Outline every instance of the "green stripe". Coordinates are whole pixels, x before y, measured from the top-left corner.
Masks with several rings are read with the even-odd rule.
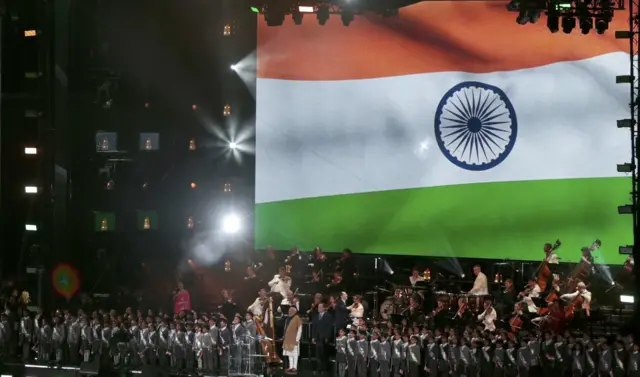
[[[256,245],[261,248],[269,244],[279,249],[287,249],[295,245],[307,251],[318,245],[327,251],[338,251],[347,247],[358,253],[413,255],[526,260],[541,260],[543,243],[561,239],[563,244],[558,254],[565,262],[579,260],[581,247],[589,245],[598,237],[604,245],[597,254],[601,263],[621,263],[626,258],[618,254],[618,246],[632,244],[632,221],[630,215],[618,215],[617,206],[629,203],[630,178],[611,178],[506,182],[447,186],[322,197],[258,204],[256,208]]]

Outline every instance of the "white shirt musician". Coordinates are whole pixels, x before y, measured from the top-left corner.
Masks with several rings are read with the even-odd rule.
[[[480,322],[481,320],[485,327],[484,331],[495,331],[496,327],[495,322],[497,318],[497,314],[495,310],[492,306],[491,301],[484,301],[484,308],[485,308],[484,312],[477,317]]]
[[[486,276],[481,270],[480,265],[476,265],[473,267],[473,271],[476,276],[473,287],[468,293],[478,295],[488,295],[488,281]]]
[[[583,297],[583,302],[582,306],[585,310],[588,316],[590,313],[590,303],[592,299],[592,293],[587,290],[585,283],[579,282],[577,285],[577,290],[574,292],[561,295],[560,298],[569,301],[571,301],[578,297]]]
[[[354,296],[354,303],[346,308],[351,311],[349,315],[353,320],[353,322],[356,326],[358,324],[360,319],[364,317],[364,308],[361,302],[361,298],[358,296]]]
[[[255,316],[261,317],[263,313],[263,305],[265,301],[266,300],[267,300],[266,290],[265,289],[261,289],[259,293],[259,297],[248,307],[247,311],[252,313]]]
[[[281,308],[282,306],[286,306],[295,307],[297,313],[299,310],[299,301],[291,291],[288,291],[285,298],[281,301],[280,305],[278,308],[278,312],[282,314],[282,310]]]
[[[286,298],[287,292],[291,290],[291,280],[286,274],[284,268],[281,268],[278,274],[274,276],[274,277],[268,284],[271,290],[271,292],[275,292],[280,293],[283,298]]]
[[[412,274],[409,278],[410,284],[415,287],[416,283],[419,282],[420,282],[425,280],[423,276],[421,275],[417,269],[412,270]]]
[[[559,259],[558,255],[552,252],[550,252],[543,260],[549,264],[559,264]]]

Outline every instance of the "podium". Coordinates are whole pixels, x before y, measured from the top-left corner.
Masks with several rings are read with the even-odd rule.
[[[228,359],[229,371],[228,376],[247,377],[257,377],[265,374],[263,370],[264,366],[264,356],[260,354],[259,339],[247,335],[235,338],[234,343],[230,345],[228,354],[229,360]]]

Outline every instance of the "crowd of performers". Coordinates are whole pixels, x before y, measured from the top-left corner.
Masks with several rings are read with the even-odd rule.
[[[56,311],[50,315],[29,312],[24,306],[7,303],[0,319],[0,347],[3,355],[18,355],[26,361],[36,358],[39,362],[65,365],[98,360],[102,365],[132,367],[155,364],[172,370],[227,375],[229,368],[246,356],[234,351],[234,345],[244,341],[249,352],[271,366],[281,365],[287,374],[297,374],[303,342],[317,372],[334,373],[341,377],[430,376],[540,376],[545,373],[581,376],[638,376],[638,347],[631,338],[591,338],[579,324],[589,317],[594,299],[589,289],[589,277],[593,272],[593,260],[590,253],[600,245],[597,240],[592,246],[583,248],[581,261],[571,273],[562,275],[557,267],[560,261],[555,252],[561,243],[545,244],[543,260],[523,291],[518,292],[511,279],[506,279],[498,292],[492,292],[487,278],[478,264],[472,268],[475,278],[472,288],[464,292],[440,292],[424,270],[414,269],[405,287],[390,290],[380,287],[353,295],[359,272],[348,249],[334,262],[318,247],[310,257],[294,247],[284,260],[269,248],[261,260],[251,262],[243,282],[245,292],[256,292],[257,298],[244,298],[239,306],[233,296],[234,286],[221,291],[223,299],[215,313],[201,313],[186,307],[176,312],[104,311]],[[182,301],[186,292],[180,283],[174,295]],[[633,259],[628,259],[627,266],[633,267]],[[335,354],[335,363],[328,362]]]

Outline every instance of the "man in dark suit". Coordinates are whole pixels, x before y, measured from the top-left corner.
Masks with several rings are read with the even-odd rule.
[[[329,313],[327,313],[323,303],[319,303],[317,308],[318,312],[314,317],[312,323],[313,328],[312,335],[312,343],[314,343],[316,348],[316,358],[318,362],[317,370],[322,373],[326,371],[326,365],[328,365],[328,359],[326,356],[326,346],[333,337],[333,321]]]
[[[337,301],[335,307],[335,314],[334,323],[336,330],[336,335],[338,329],[343,328],[347,325],[349,318],[350,311],[347,307],[346,303],[348,296],[346,292],[341,292],[340,298]]]

